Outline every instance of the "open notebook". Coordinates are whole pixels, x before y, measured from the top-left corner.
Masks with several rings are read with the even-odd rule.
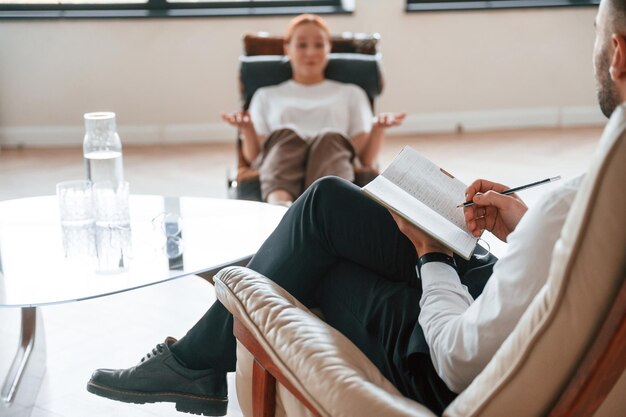
[[[397,213],[434,238],[460,256],[466,259],[471,257],[478,240],[468,232],[464,220],[463,209],[455,206],[465,201],[466,185],[409,147],[405,147],[384,171],[362,189],[369,196],[381,204]]]

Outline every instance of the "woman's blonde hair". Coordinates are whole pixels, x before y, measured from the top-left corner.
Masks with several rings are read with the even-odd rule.
[[[328,26],[324,20],[320,16],[313,14],[302,14],[295,17],[289,24],[285,37],[285,44],[290,42],[297,27],[301,26],[301,25],[310,23],[315,25],[323,31],[329,41],[331,41],[331,35],[330,30]]]

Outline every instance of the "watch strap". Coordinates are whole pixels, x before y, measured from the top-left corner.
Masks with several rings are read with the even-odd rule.
[[[439,262],[444,263],[452,267],[457,270],[456,263],[453,257],[443,253],[439,252],[431,252],[425,254],[418,259],[417,267],[420,272],[423,265],[432,262]]]

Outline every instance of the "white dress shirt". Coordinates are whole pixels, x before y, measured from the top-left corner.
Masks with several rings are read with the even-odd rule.
[[[329,80],[325,80],[317,84],[307,85],[288,80],[277,85],[260,88],[254,95],[249,107],[250,115],[257,134],[267,137],[273,132],[280,129],[289,128],[296,132],[301,138],[306,140],[311,139],[323,133],[333,132],[338,133],[349,139],[363,132],[369,132],[372,124],[372,111],[365,91],[356,85]]]
[[[508,246],[506,254],[496,262],[492,275],[480,296],[475,301],[462,284],[455,269],[443,263],[433,262],[425,264],[421,270],[423,293],[420,303],[421,310],[419,320],[425,335],[436,371],[451,390],[458,393],[465,389],[487,364],[506,338],[513,330],[522,315],[547,279],[553,250],[582,178],[578,177],[548,193],[534,206],[527,211],[514,231],[508,237]]]

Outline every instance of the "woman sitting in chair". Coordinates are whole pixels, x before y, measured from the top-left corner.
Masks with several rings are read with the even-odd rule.
[[[259,172],[263,200],[271,203],[288,205],[318,178],[328,175],[335,175],[350,181],[354,180],[353,160],[356,155],[364,166],[371,166],[377,158],[385,128],[401,124],[406,114],[383,114],[373,119],[369,101],[364,91],[356,85],[342,83],[326,79],[324,74],[331,48],[331,36],[327,25],[318,15],[304,14],[293,19],[288,28],[284,45],[285,55],[289,57],[293,78],[278,85],[260,88],[253,96],[248,110],[221,115],[225,121],[241,130],[243,137],[243,155]]]

